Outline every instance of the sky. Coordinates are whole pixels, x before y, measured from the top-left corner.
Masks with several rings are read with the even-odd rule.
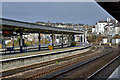
[[[3,2],[2,5],[2,17],[5,18],[17,20],[28,22],[44,21],[47,22],[47,21],[54,22],[72,23],[79,23],[92,25],[97,24],[95,23],[101,20],[106,20],[106,18],[111,18],[109,17],[113,18],[113,17],[100,7],[97,3],[93,2]]]

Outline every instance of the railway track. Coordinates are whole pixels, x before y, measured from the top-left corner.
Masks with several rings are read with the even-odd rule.
[[[40,76],[46,74],[47,72],[33,76],[25,79],[23,80],[32,80],[33,79],[34,80],[39,79],[43,80],[41,79],[46,80],[55,80],[62,75],[66,75],[64,74],[69,73],[74,70],[78,68],[88,64],[95,61],[96,60],[100,58],[113,52],[112,50],[108,52],[107,50],[106,53],[100,56],[97,56],[89,60],[82,63],[79,63],[75,62],[77,63],[72,63],[72,67],[71,64],[67,65],[66,64],[62,70],[58,69],[62,67],[59,67],[55,69],[50,71],[51,72],[53,73],[40,77]],[[110,50],[110,49],[109,48],[109,50]],[[68,68],[68,66],[69,66],[69,67]],[[62,78],[63,80],[63,77]]]
[[[60,62],[64,61],[74,58],[78,56],[79,57],[80,56],[89,54],[89,52],[95,52],[93,51],[89,50],[91,51],[84,53],[86,54],[79,54],[73,55],[66,57],[61,58],[48,61],[40,63],[39,63],[32,65],[21,67],[9,70],[5,71],[2,72],[2,77],[8,76],[18,73],[22,72],[33,69],[40,67],[47,66],[45,65],[55,64],[57,60],[58,61]],[[97,47],[95,51],[98,50],[98,47]]]
[[[70,59],[78,57],[89,54],[89,53],[94,52],[97,50],[99,50],[97,46],[96,50],[87,52],[84,54],[79,54],[72,56],[67,57],[54,60],[42,63],[34,65],[23,67],[25,68],[20,68],[12,70],[11,70],[4,72],[3,73],[3,80],[4,78],[4,77],[9,76],[22,72],[33,69],[40,67],[46,66],[47,65],[54,64],[56,60],[57,61],[62,62],[63,61],[70,60]]]
[[[119,55],[116,57],[104,66],[103,67],[99,69],[91,75],[86,79],[84,80],[92,80],[101,79],[99,78],[103,79],[97,75],[100,75],[102,71],[113,63],[117,60],[119,59],[120,61],[120,55]],[[104,79],[105,79],[105,78],[104,77]]]
[[[101,55],[101,56],[97,56],[93,58],[88,60],[88,61],[85,61],[83,63],[76,62],[76,63],[75,62],[71,64],[69,64],[62,67],[58,67],[50,71],[48,70],[48,72],[44,72],[40,74],[38,74],[34,76],[33,76],[23,79],[22,80],[31,80],[31,79],[35,79],[40,77],[40,79],[44,79],[45,80],[46,79],[46,80],[53,79],[57,77],[66,73],[67,73],[77,68],[87,64],[96,60],[95,60],[100,58],[113,52],[111,49],[107,49],[103,51],[107,53]],[[51,74],[46,76],[46,74],[48,74],[48,73],[52,72],[53,74]],[[75,59],[78,55],[74,56]],[[73,57],[70,58],[68,59],[72,59]],[[110,52],[107,51],[111,50]],[[70,66],[69,69],[68,66]],[[4,80],[5,78],[2,79]],[[92,51],[90,51],[91,53]],[[56,73],[56,71],[58,72]],[[40,77],[41,75],[42,77]],[[88,55],[87,53],[86,54]],[[72,65],[72,68],[71,65]],[[63,70],[60,70],[63,69]],[[13,80],[12,78],[10,80],[12,79]],[[95,52],[95,51],[94,51]],[[88,52],[89,53],[89,52]],[[90,55],[90,54],[89,54]],[[61,60],[62,61],[62,60]],[[73,65],[74,64],[74,65]],[[67,67],[67,68],[66,68]],[[54,73],[55,72],[55,73]],[[45,76],[44,75],[45,75]],[[21,79],[20,80],[21,80]]]
[[[73,55],[61,58],[51,60],[37,63],[35,64],[24,66],[12,69],[2,71],[2,77],[3,77],[15,74],[21,72],[22,72],[33,69],[40,67],[47,66],[45,65],[55,64],[56,61],[60,61],[59,62],[67,60],[79,55],[81,54],[75,54],[77,55]],[[55,54],[53,55],[57,55],[59,54]],[[83,55],[82,53],[81,55]],[[97,49],[97,48],[96,47],[96,49]],[[8,60],[8,62],[9,62],[9,61]],[[13,62],[14,62],[14,61],[13,60]]]
[[[50,72],[53,72],[64,68],[71,65],[76,64],[80,61],[78,59],[78,61],[70,64],[59,67],[55,68],[50,71],[49,70],[46,72],[44,72],[42,73],[31,77],[25,78],[25,80],[34,79],[42,75],[44,75]],[[75,59],[78,55],[75,55],[77,56],[74,56]],[[88,51],[89,55],[91,55],[90,51],[89,53]],[[87,52],[86,55],[88,55]],[[86,62],[85,60],[84,64]],[[12,77],[11,79],[13,80]],[[106,51],[105,49],[104,51]],[[92,52],[92,51],[91,50],[91,52]],[[95,51],[94,50],[94,52],[95,52]],[[79,54],[79,56],[80,56],[80,55]],[[72,56],[72,58],[73,58],[73,57]],[[70,57],[70,59],[71,59],[71,58]],[[21,80],[21,79],[20,78],[20,80]]]
[[[104,54],[100,56],[97,56],[87,61],[86,61],[81,64],[81,63],[76,62],[76,63],[72,63],[72,66],[70,66],[71,64],[67,65],[64,66],[64,67],[58,67],[50,71],[49,72],[52,72],[51,74],[45,75],[46,73],[48,73],[48,72],[45,72],[37,75],[39,75],[32,76],[23,80],[32,80],[32,79],[38,79],[39,78],[44,80],[53,80],[60,76],[70,72],[71,71],[75,70],[76,68],[78,68],[88,64],[95,61],[95,60],[99,59],[113,52],[113,50],[111,50],[111,48],[106,50]],[[60,68],[62,68],[62,70]],[[41,75],[42,77],[40,77]],[[74,65],[73,65],[74,64]],[[69,66],[69,67],[68,66]]]

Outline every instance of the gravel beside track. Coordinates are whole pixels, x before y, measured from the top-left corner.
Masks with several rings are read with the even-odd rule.
[[[56,78],[52,78],[50,80],[56,80],[56,79],[59,79],[60,80],[62,79],[63,80],[73,79],[73,80],[85,80],[88,76],[92,75],[95,72],[100,69],[100,68],[103,67],[104,65],[107,64],[109,61],[113,60],[114,58],[119,55],[116,51],[118,50],[114,50],[115,51],[109,54],[110,54],[102,57],[103,57],[96,60],[91,63],[89,63],[87,65],[84,65],[84,66],[77,68],[67,73],[63,74],[60,75],[61,75],[56,77]],[[90,78],[90,80],[103,80],[103,79],[106,80],[108,76],[108,75],[110,75],[110,73],[112,73],[112,69],[109,67],[109,69],[111,69],[111,71],[109,70],[109,71],[107,71],[108,69],[102,71],[104,71],[97,75],[96,77],[93,78]],[[114,62],[114,65],[116,64],[117,67],[119,64],[117,62],[118,62],[118,60],[116,62]],[[113,69],[115,69],[115,65]],[[117,64],[116,63],[117,63]],[[113,66],[112,66],[113,67]],[[108,74],[109,73],[109,74]]]
[[[42,66],[37,66],[39,67],[30,70],[24,71],[26,72],[21,72],[14,75],[3,77],[3,79],[1,80],[17,80],[15,79],[20,80],[33,80],[31,79],[37,80],[35,79],[39,80],[43,79],[44,80],[54,80],[58,79],[59,80],[64,80],[73,79],[84,80],[88,78],[86,77],[88,77],[101,68],[112,60],[119,55],[116,48],[115,47],[111,47],[105,46],[105,50],[104,48],[97,49],[96,47],[96,50],[91,50],[83,54],[73,55],[75,56],[66,57],[61,59],[55,60],[52,64],[48,64],[46,63]],[[111,70],[109,66],[108,70],[106,67],[106,71],[109,70],[108,72],[109,73],[105,72],[105,70],[96,76],[95,79],[100,79],[102,75],[103,76],[102,79],[107,79],[107,78],[112,72],[119,64],[118,64],[113,68]],[[119,59],[112,65],[111,63],[112,67],[111,65],[112,68],[114,64],[115,65]],[[108,74],[107,76],[106,73]],[[94,79],[93,77],[92,80]],[[57,60],[57,64],[56,62]],[[50,63],[49,61],[48,63]]]
[[[11,76],[11,75],[10,76],[7,76],[3,78],[12,77],[12,78],[15,78],[16,77],[16,78],[21,78],[21,76],[18,76],[24,74],[25,79],[27,76],[24,74],[24,69],[26,72],[27,73],[27,70],[30,75],[29,71],[31,71],[33,72],[36,73],[36,71],[34,71],[34,69],[39,70],[35,68],[38,68],[41,69],[41,71],[45,71],[46,67],[48,71],[49,67],[51,68],[52,65],[52,68],[54,68],[54,66],[56,66],[56,64],[55,65],[56,61],[60,62],[57,64],[58,66],[61,65],[62,63],[60,63],[64,61],[65,62],[66,60],[70,60],[76,58],[76,57],[84,56],[84,55],[87,55],[89,54],[96,51],[96,50],[98,50],[98,47],[97,48],[95,48],[95,50],[92,50],[83,54],[78,54],[73,56],[70,56],[70,57],[65,57],[65,58],[57,59],[57,60],[49,61],[41,64],[37,64],[35,65],[34,66],[33,65],[31,67],[29,67],[29,69],[27,67],[22,69],[23,69],[21,73],[18,71],[18,73],[17,73],[18,75],[17,77],[13,75]],[[15,72],[17,72],[17,70],[13,70],[13,72],[15,71]],[[30,74],[33,75],[33,73]],[[43,66],[45,66],[43,67]],[[28,70],[30,70],[28,71]],[[32,70],[33,70],[33,71]],[[39,71],[40,72],[40,71]],[[16,75],[16,74],[15,74]],[[28,75],[28,74],[27,75]],[[23,76],[22,77],[23,77]]]
[[[98,64],[95,68],[94,65],[97,63],[102,65],[103,64],[99,61],[103,60],[103,62],[106,57],[107,56],[111,55],[112,50],[110,49],[106,49],[108,50],[103,53],[102,51],[103,55],[100,56],[100,55],[93,58],[93,56],[90,60],[90,58],[81,64],[80,62],[77,64],[71,66],[62,70],[58,71],[55,72],[46,76],[40,78],[42,78],[46,80],[54,80],[59,79],[59,80],[63,79],[61,80],[68,79],[80,79],[81,80],[82,79],[83,80],[88,76],[92,73],[90,72],[94,72],[97,70],[95,69],[99,69],[97,68],[101,66],[99,65]],[[106,60],[105,62],[107,62]]]

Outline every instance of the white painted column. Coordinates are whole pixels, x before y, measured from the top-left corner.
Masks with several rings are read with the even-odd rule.
[[[23,52],[23,38],[21,33],[20,36],[20,52]]]
[[[62,45],[61,43],[63,49],[63,31],[62,33]]]
[[[82,35],[82,43],[84,46],[84,35]]]
[[[86,33],[85,36],[84,40],[85,38],[85,46],[86,44]]]
[[[85,32],[85,44],[87,44],[87,32]]]
[[[80,41],[80,47],[82,43],[81,38],[83,36],[79,35]]]
[[[69,33],[68,42],[68,46],[70,46],[71,40],[70,35]]]

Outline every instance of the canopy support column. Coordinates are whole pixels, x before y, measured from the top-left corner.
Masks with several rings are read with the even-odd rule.
[[[72,40],[74,43],[75,39],[74,35],[72,35],[72,36]]]
[[[85,32],[85,46],[87,43],[87,32]]]
[[[81,37],[83,36],[79,35],[80,39],[80,47],[82,42]]]
[[[1,30],[2,25],[0,25],[0,48],[2,48],[2,28]]]
[[[38,37],[39,41],[38,39],[39,43],[38,49],[40,52],[41,48],[41,44],[40,41],[41,37],[39,32],[38,34],[40,35]]]
[[[20,52],[23,52],[23,38],[21,33],[20,36]]]
[[[68,39],[68,48],[70,46],[71,40],[69,39],[71,39],[69,34]]]
[[[82,42],[84,46],[84,35],[82,35]]]
[[[52,33],[52,44],[54,50],[54,33]]]
[[[14,47],[14,35],[13,37],[13,49]]]
[[[63,31],[62,33],[62,49],[63,47]]]

